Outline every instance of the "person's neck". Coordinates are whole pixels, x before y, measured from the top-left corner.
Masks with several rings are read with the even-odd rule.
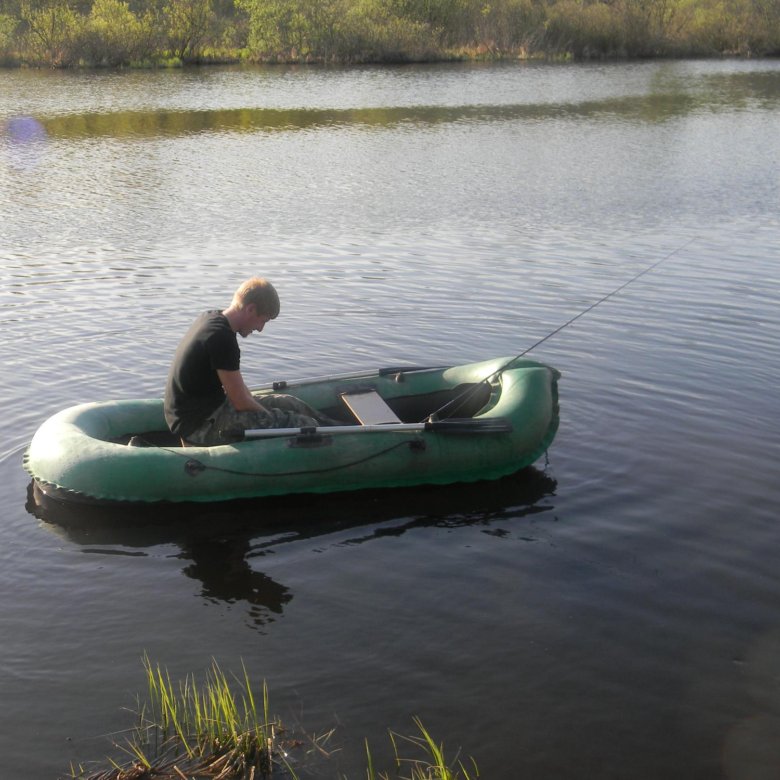
[[[240,329],[242,318],[243,310],[231,305],[231,306],[221,312],[227,320],[231,328],[234,332],[238,332]]]

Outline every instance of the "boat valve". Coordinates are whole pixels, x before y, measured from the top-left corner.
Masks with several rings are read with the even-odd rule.
[[[201,462],[194,459],[190,459],[185,462],[184,467],[185,472],[188,475],[193,477],[206,470],[206,466]]]

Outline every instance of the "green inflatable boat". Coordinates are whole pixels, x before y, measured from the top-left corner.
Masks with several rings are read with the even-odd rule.
[[[130,400],[82,404],[57,413],[39,427],[25,455],[24,466],[45,494],[83,502],[207,502],[256,497],[463,482],[501,478],[535,462],[551,444],[558,426],[558,370],[528,359],[499,358],[487,361],[448,367],[397,367],[297,382],[279,381],[255,391],[258,396],[278,392],[292,394],[344,424],[330,427],[246,431],[237,435],[234,443],[211,447],[184,446],[166,430],[162,400]]]

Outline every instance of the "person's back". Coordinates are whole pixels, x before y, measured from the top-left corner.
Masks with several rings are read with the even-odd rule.
[[[333,422],[293,396],[273,394],[255,398],[245,383],[240,370],[240,351],[237,339],[238,334],[245,338],[255,331],[261,332],[269,321],[277,317],[280,309],[279,298],[273,286],[263,278],[252,278],[243,283],[236,292],[229,307],[222,311],[208,311],[197,318],[178,346],[167,379],[164,408],[166,421],[171,431],[186,443],[207,446],[225,443],[231,440],[236,429],[282,427],[309,427]]]
[[[233,371],[239,370],[240,354],[236,337],[227,319],[221,312],[215,310],[200,314],[178,346],[168,377],[165,396],[165,417],[171,431],[184,439],[225,401],[225,392],[219,379],[218,368]]]

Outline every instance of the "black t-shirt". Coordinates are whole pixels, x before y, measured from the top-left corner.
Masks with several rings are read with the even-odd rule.
[[[200,426],[207,418],[225,399],[225,394],[217,373],[218,369],[232,371],[240,369],[240,353],[236,335],[225,316],[220,311],[207,311],[197,318],[178,346],[167,380],[164,409],[166,421],[171,431],[180,436],[185,437]]]

